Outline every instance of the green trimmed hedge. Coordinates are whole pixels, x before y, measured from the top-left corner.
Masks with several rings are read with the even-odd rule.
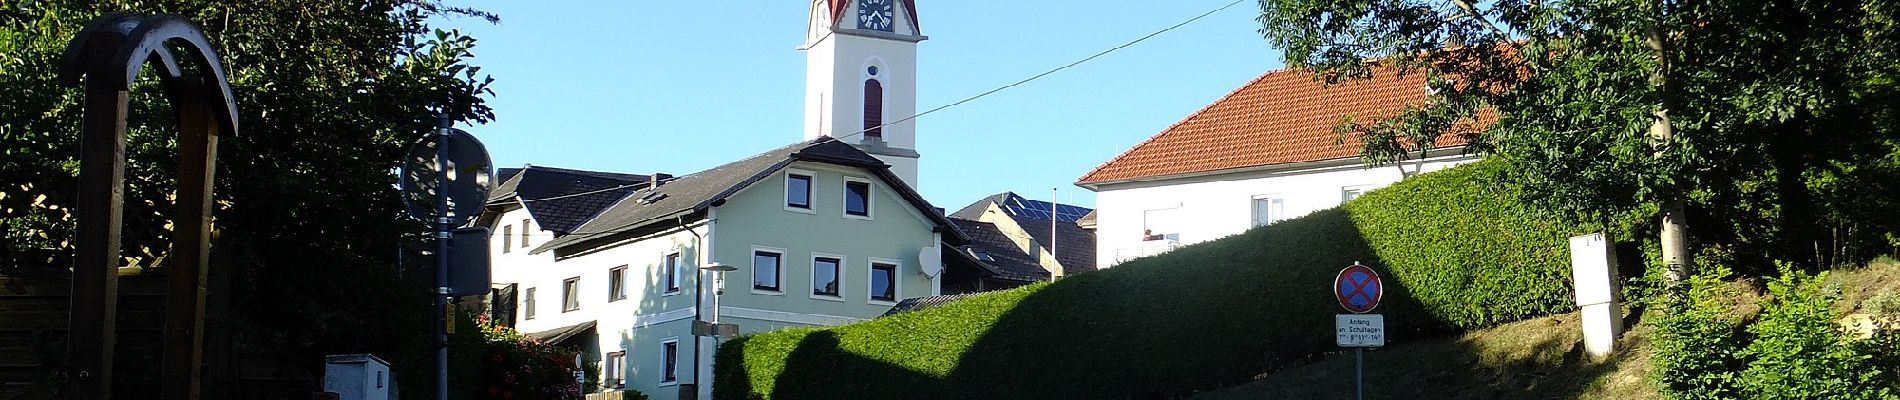
[[[716,399],[817,399],[846,398],[963,399],[1134,398],[1164,397],[1239,382],[1321,352],[1333,351],[1333,315],[1342,312],[1329,290],[1334,274],[1357,260],[1382,271],[1389,291],[1377,312],[1385,314],[1392,341],[1451,329],[1477,326],[1570,310],[1566,229],[1509,201],[1515,197],[1490,182],[1503,167],[1488,161],[1416,177],[1366,195],[1348,205],[1062,280],[973,297],[936,308],[837,327],[791,329],[752,335],[725,343],[716,355]]]

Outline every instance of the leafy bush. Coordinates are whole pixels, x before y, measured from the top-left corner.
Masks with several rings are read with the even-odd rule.
[[[1782,276],[1769,281],[1770,298],[1764,299],[1762,317],[1747,328],[1755,337],[1742,354],[1750,360],[1739,381],[1744,392],[1754,398],[1785,399],[1872,399],[1893,398],[1893,388],[1881,387],[1887,382],[1882,375],[1893,373],[1893,365],[1880,366],[1871,363],[1874,357],[1851,343],[1834,321],[1839,316],[1830,309],[1837,298],[1822,291],[1820,282],[1825,279],[1825,272],[1818,278],[1782,264]]]
[[[511,328],[484,321],[480,324],[485,339],[481,351],[480,386],[476,398],[502,400],[525,399],[578,400],[582,398],[580,385],[575,382],[572,373],[578,368],[573,362],[575,353],[522,335]]]
[[[1743,318],[1733,312],[1737,295],[1735,288],[1722,280],[1733,273],[1726,268],[1716,267],[1693,276],[1689,281],[1675,287],[1661,300],[1665,311],[1653,318],[1652,347],[1653,378],[1662,386],[1663,393],[1673,400],[1736,399],[1740,391],[1737,380],[1746,363],[1741,357],[1745,343]]]
[[[1333,315],[1341,312],[1329,288],[1338,270],[1358,260],[1385,273],[1388,293],[1378,311],[1386,316],[1390,340],[1406,340],[1427,332],[1480,325],[1570,309],[1564,231],[1505,200],[1513,198],[1484,183],[1499,167],[1483,162],[1416,177],[1371,193],[1344,208],[1336,208],[1055,282],[976,296],[938,307],[839,327],[791,329],[743,337],[722,345],[716,357],[716,399],[910,398],[1101,398],[1164,397],[1245,380],[1322,352],[1333,351]],[[1515,277],[1492,279],[1490,274],[1511,274]]]
[[[1889,333],[1869,340],[1854,340],[1834,322],[1840,316],[1831,308],[1839,298],[1821,289],[1825,273],[1818,277],[1781,264],[1781,276],[1768,281],[1769,296],[1759,300],[1760,316],[1752,322],[1735,310],[1738,297],[1735,286],[1720,279],[1732,273],[1724,266],[1694,277],[1663,302],[1669,307],[1654,320],[1653,353],[1654,376],[1667,396],[1673,399],[1893,399],[1896,393],[1895,369],[1900,367],[1900,339]]]

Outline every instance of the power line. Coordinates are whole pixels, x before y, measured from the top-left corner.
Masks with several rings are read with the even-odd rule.
[[[1202,13],[1178,23],[1078,60],[996,88],[947,104],[936,107],[898,120],[859,130],[848,134],[834,137],[840,140],[860,135],[872,130],[914,120],[923,116],[967,103],[1010,88],[1022,85],[1093,60],[1139,43],[1197,21],[1241,3],[1247,0],[1235,0],[1224,5]],[[523,203],[554,200],[609,192],[626,188],[642,186],[651,184],[646,182],[640,182],[569,194],[534,199],[520,198]],[[579,235],[583,237],[615,233],[611,230],[599,232],[574,232],[562,236],[574,236]]]
[[[1039,79],[1050,74],[1070,68],[1133,45],[1178,28],[1234,6],[1246,0],[1236,0],[1227,4],[1163,29],[1154,32],[1131,41],[1097,53],[1073,62],[997,88],[951,103],[947,104],[891,122],[867,128],[848,134],[835,137],[839,140],[863,134],[869,131],[913,120],[925,115],[963,104],[995,93]]]

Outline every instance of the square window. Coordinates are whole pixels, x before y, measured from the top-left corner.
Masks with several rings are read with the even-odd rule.
[[[627,294],[625,283],[625,278],[627,266],[623,265],[609,270],[609,294],[608,301],[610,302],[627,299]]]
[[[813,295],[839,297],[839,270],[842,260],[834,257],[814,257],[813,262]]]
[[[897,266],[892,264],[875,262],[871,264],[870,299],[876,301],[894,302],[897,298],[896,277]]]
[[[662,268],[664,276],[665,288],[665,293],[679,293],[681,286],[681,275],[680,254],[676,252],[666,255]]]
[[[850,216],[869,217],[871,208],[871,194],[870,183],[866,181],[851,180],[846,182],[845,187],[845,214]]]
[[[1146,210],[1143,214],[1143,241],[1179,240],[1179,234],[1178,227],[1182,220],[1180,207]]]
[[[809,174],[788,172],[786,176],[786,206],[790,208],[807,209],[811,209],[811,190],[813,177]]]
[[[776,292],[780,291],[780,285],[781,257],[780,253],[765,251],[755,251],[753,262],[753,288],[757,290]]]
[[[523,303],[522,307],[524,311],[524,319],[531,320],[536,317],[536,298],[535,300],[536,288],[526,288],[523,298]]]
[[[564,280],[563,285],[563,312],[575,311],[579,308],[578,297],[578,281],[579,277],[575,277]]]
[[[1364,194],[1366,190],[1364,186],[1358,187],[1348,187],[1342,189],[1342,203],[1350,201]]]
[[[1272,196],[1255,197],[1252,201],[1253,225],[1255,227],[1267,225],[1285,219],[1284,210],[1284,199]]]
[[[676,339],[663,342],[662,357],[663,355],[662,383],[669,383],[677,381],[678,352],[678,341]]]

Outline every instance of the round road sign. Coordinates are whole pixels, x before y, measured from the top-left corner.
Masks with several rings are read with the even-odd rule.
[[[1369,267],[1356,263],[1341,270],[1336,277],[1333,289],[1340,305],[1350,312],[1357,313],[1365,313],[1375,309],[1383,297],[1383,285],[1378,274]]]
[[[403,200],[410,216],[433,225],[438,217],[436,209],[437,196],[448,196],[447,216],[451,226],[463,226],[475,218],[480,212],[493,185],[493,169],[489,156],[481,142],[472,135],[462,130],[449,128],[449,136],[443,138],[432,134],[424,137],[412,146],[403,161],[400,182]],[[446,142],[446,156],[447,172],[443,172],[442,163],[438,158],[437,146]],[[446,185],[438,185],[439,180],[446,181]]]

